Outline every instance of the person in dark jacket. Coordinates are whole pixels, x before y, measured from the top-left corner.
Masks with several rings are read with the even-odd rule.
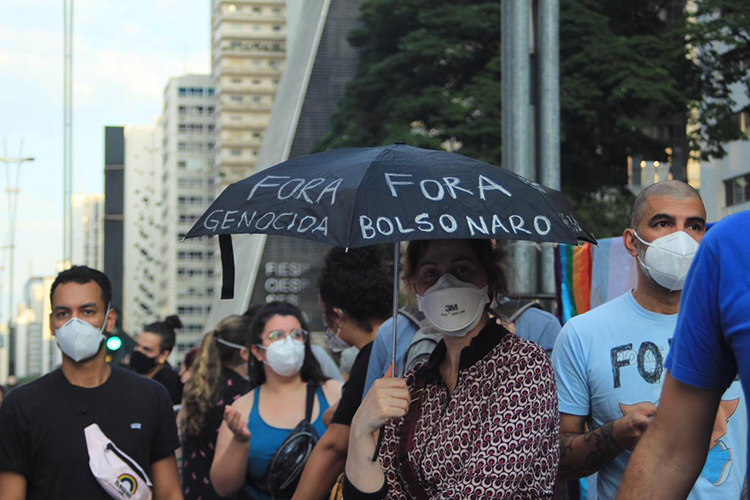
[[[169,393],[173,405],[179,405],[182,399],[183,385],[178,374],[172,368],[167,359],[175,345],[177,330],[183,326],[178,316],[172,315],[161,321],[155,322],[145,326],[143,330],[136,339],[136,345],[130,356],[129,365],[134,371],[163,385]]]

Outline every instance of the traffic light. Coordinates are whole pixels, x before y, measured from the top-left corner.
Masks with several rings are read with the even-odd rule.
[[[113,335],[107,339],[106,344],[108,350],[114,352],[118,350],[122,347],[123,343],[121,338],[117,335]]]
[[[109,335],[105,342],[106,348],[106,361],[113,364],[120,364],[125,357],[131,352],[135,344],[135,343],[126,333],[119,329],[117,329]]]

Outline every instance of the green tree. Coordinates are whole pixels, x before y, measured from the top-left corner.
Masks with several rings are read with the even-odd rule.
[[[350,40],[360,51],[360,64],[333,121],[331,134],[319,145],[319,150],[347,146],[371,146],[403,141],[416,146],[440,148],[442,144],[452,144],[464,154],[498,164],[500,160],[500,2],[411,0],[365,0],[362,5],[362,27],[351,33]]]
[[[707,156],[722,155],[721,143],[741,137],[736,121],[729,88],[739,83],[748,86],[749,1],[745,0],[697,0],[697,16],[686,19],[671,0],[561,0],[561,164],[563,191],[608,232],[618,219],[623,225],[629,222],[619,209],[601,212],[605,203],[623,204],[629,199],[622,189],[627,182],[627,157],[639,154],[653,160],[667,160],[666,146],[674,146],[654,132],[657,124],[672,123],[687,149],[686,126],[692,119],[690,148]],[[360,50],[360,65],[333,120],[331,133],[319,144],[319,149],[389,144],[398,141],[429,148],[445,147],[491,163],[501,164],[501,92],[500,1],[442,0],[362,0],[362,25],[349,36],[352,44]]]
[[[691,149],[701,153],[701,158],[722,157],[726,154],[722,143],[740,139],[747,140],[748,136],[740,130],[736,119],[738,108],[734,97],[743,94],[750,99],[750,3],[746,0],[697,0],[694,15],[695,22],[688,24],[686,31],[686,40],[699,71],[694,82],[696,98],[691,105],[695,112],[691,115]]]

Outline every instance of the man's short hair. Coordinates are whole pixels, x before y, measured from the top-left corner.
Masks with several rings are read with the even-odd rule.
[[[631,224],[631,228],[636,229],[643,220],[646,203],[651,196],[667,196],[679,200],[690,198],[698,198],[702,204],[702,199],[698,191],[688,184],[682,181],[676,180],[669,180],[652,184],[641,191],[636,198],[632,209]]]
[[[106,275],[100,271],[84,266],[75,265],[70,268],[59,273],[52,285],[50,293],[50,302],[52,305],[52,298],[56,289],[59,285],[72,282],[80,284],[85,284],[91,282],[95,282],[100,288],[102,300],[105,306],[110,305],[112,294],[110,281]]]

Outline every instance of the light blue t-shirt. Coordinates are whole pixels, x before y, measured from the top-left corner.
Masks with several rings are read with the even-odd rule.
[[[391,361],[393,330],[393,319],[392,317],[381,324],[375,338],[369,361],[365,385],[363,393],[363,398],[366,396],[374,382],[384,376]],[[397,315],[397,344],[396,348],[397,366],[402,367],[405,354],[414,336],[418,330],[418,326],[401,314]],[[403,376],[400,372],[398,375]]]
[[[670,347],[678,315],[664,315],[648,311],[637,303],[630,291],[586,313],[571,319],[562,329],[553,350],[552,361],[557,380],[560,413],[589,417],[590,428],[594,429],[624,416],[638,404],[648,402],[658,405],[666,369],[664,363]],[[746,461],[745,444],[747,429],[742,393],[739,384],[734,382],[722,398],[723,422],[717,422],[707,463],[688,498],[694,500],[739,498],[745,473]],[[624,452],[598,472],[597,493],[600,500],[614,499],[621,483],[631,452]]]

